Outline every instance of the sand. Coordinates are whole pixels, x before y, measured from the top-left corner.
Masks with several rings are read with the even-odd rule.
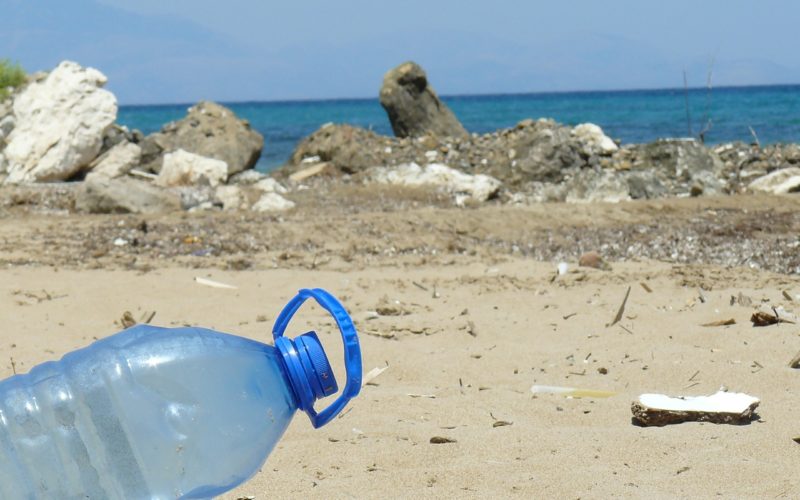
[[[265,220],[262,233],[250,233],[273,244],[245,255],[163,256],[107,241],[108,251],[93,258],[79,236],[102,235],[103,241],[140,222],[141,216],[92,217],[16,214],[0,217],[0,314],[2,318],[0,374],[4,378],[120,330],[119,319],[126,310],[137,319],[156,311],[152,323],[161,326],[200,325],[268,342],[274,316],[299,287],[321,286],[336,294],[351,312],[361,336],[365,370],[388,366],[342,415],[325,427],[314,431],[305,415],[299,414],[259,474],[222,498],[428,498],[795,497],[800,486],[798,401],[800,372],[786,366],[800,349],[800,325],[786,323],[755,329],[748,320],[756,305],[765,304],[800,310],[800,279],[795,275],[714,263],[714,255],[685,263],[647,258],[611,260],[611,271],[578,267],[569,241],[560,243],[571,264],[568,274],[555,277],[557,259],[548,260],[504,246],[504,241],[523,240],[528,232],[585,228],[599,234],[657,218],[663,227],[691,227],[710,210],[731,215],[719,230],[736,240],[736,225],[756,213],[784,214],[782,230],[747,235],[746,240],[797,241],[796,197],[788,201],[717,200],[638,203],[554,207],[548,218],[526,219],[538,210],[490,207],[463,210],[422,207],[392,211],[343,209],[325,215],[336,222],[339,235],[300,214]],[[630,404],[639,394],[700,395],[715,393],[720,385],[761,398],[757,420],[742,426],[688,423],[652,429],[632,426]],[[318,331],[340,369],[341,358],[337,331],[321,309],[310,306],[303,308],[291,332]],[[225,216],[156,217],[147,222],[180,240],[190,236],[184,228],[209,228],[224,236]],[[571,399],[557,395],[532,395],[533,384],[560,385],[616,392],[613,397]],[[371,221],[427,250],[388,255],[379,247],[385,236],[370,233]],[[448,223],[475,229],[476,239],[454,230],[449,237],[467,249],[462,251],[437,239]],[[235,285],[234,291],[196,284],[196,275]],[[620,323],[609,327],[628,287],[632,289]],[[303,246],[323,234],[330,240],[321,249],[303,253]],[[733,318],[734,326],[704,327],[699,325]],[[752,299],[751,307],[730,302],[740,293]],[[780,261],[789,262],[799,250],[789,246]],[[514,220],[522,235],[511,234]],[[245,237],[231,229],[230,239]],[[229,265],[240,258],[250,264]]]

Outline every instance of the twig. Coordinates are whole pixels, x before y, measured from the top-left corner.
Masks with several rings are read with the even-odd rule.
[[[685,106],[687,123],[688,137],[693,137],[693,133],[691,121],[691,116],[690,111],[688,90],[687,75],[685,68],[683,71],[684,92],[685,102]]]
[[[755,131],[752,127],[753,126],[748,126],[748,128],[755,141],[756,146],[759,148],[760,148],[760,142],[758,137]]]
[[[612,326],[619,322],[622,318],[625,308],[631,289],[630,285],[627,289],[626,293],[622,302],[614,319],[610,324],[606,325],[607,327]]]
[[[417,281],[412,281],[412,284],[422,290],[427,292],[428,290],[428,288],[419,283],[415,282]]]

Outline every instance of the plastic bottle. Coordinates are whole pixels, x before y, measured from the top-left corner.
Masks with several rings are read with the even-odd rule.
[[[41,364],[25,375],[17,375],[0,382],[0,498],[5,499],[140,499],[210,498],[236,487],[256,473],[287,427],[297,409],[307,412],[315,428],[329,422],[360,389],[362,370],[358,337],[348,314],[335,298],[321,289],[303,290],[282,310],[273,330],[275,346],[201,328],[160,328],[144,325],[133,327],[64,356],[60,361]],[[283,336],[288,322],[305,300],[311,296],[334,317],[343,337],[347,378],[346,386],[336,401],[318,414],[313,407],[314,401],[338,391],[330,365],[314,331],[291,340]]]

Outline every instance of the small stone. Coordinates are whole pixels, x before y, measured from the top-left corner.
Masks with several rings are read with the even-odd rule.
[[[604,270],[610,270],[610,265],[604,261],[604,260],[598,253],[594,251],[589,251],[580,256],[579,261],[579,267],[587,267]]]

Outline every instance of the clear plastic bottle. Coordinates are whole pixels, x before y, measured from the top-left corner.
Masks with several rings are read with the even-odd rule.
[[[275,323],[275,347],[251,340],[200,328],[159,328],[146,325],[136,326],[64,356],[60,361],[41,364],[25,375],[18,375],[0,382],[0,499],[103,499],[107,498],[138,499],[210,498],[233,488],[250,478],[262,465],[298,409],[308,413],[315,428],[328,423],[361,388],[361,356],[356,332],[344,308],[327,291],[303,290],[285,308]],[[314,401],[339,390],[317,336],[312,331],[291,340],[283,336],[287,324],[300,305],[312,296],[335,317],[344,341],[347,384],[337,400],[318,415],[313,407]]]

